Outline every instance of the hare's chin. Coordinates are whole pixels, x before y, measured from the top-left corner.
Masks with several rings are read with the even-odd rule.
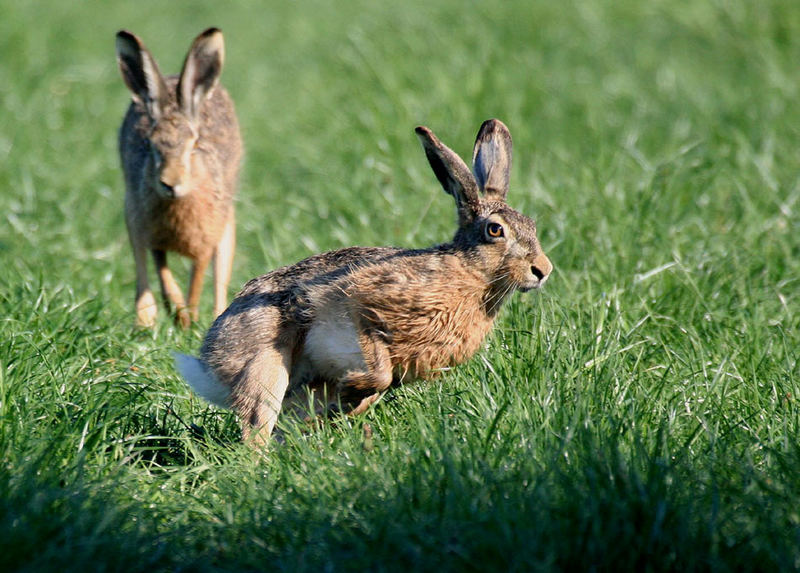
[[[517,290],[524,293],[533,290],[539,289],[546,281],[546,277],[540,280],[539,279],[535,279],[526,283],[520,284],[517,288]]]

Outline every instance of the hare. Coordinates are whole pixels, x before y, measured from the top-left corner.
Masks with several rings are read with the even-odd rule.
[[[480,128],[473,151],[474,173],[426,127],[416,128],[429,162],[442,187],[455,199],[459,225],[452,242],[424,249],[376,248],[353,247],[317,255],[249,281],[224,313],[217,318],[204,339],[200,359],[176,353],[177,369],[200,396],[217,405],[235,410],[242,422],[244,439],[258,448],[267,443],[281,409],[303,415],[311,405],[317,414],[343,409],[353,415],[364,411],[392,385],[433,375],[439,370],[467,360],[479,349],[505,299],[515,290],[526,291],[543,286],[553,267],[537,241],[535,222],[506,205],[512,146],[509,130],[499,120],[488,120]]]
[[[185,327],[198,318],[198,307],[205,271],[214,258],[215,317],[225,309],[235,247],[234,198],[242,152],[242,144],[233,102],[219,81],[224,55],[223,35],[219,29],[211,28],[198,35],[187,54],[180,76],[163,77],[154,59],[138,37],[123,29],[116,36],[116,54],[122,77],[132,93],[132,100],[119,131],[119,149],[125,182],[125,217],[136,266],[136,325],[151,326],[156,322],[157,306],[147,278],[147,250],[152,253],[167,311],[174,304],[177,322]],[[167,265],[167,251],[174,251],[193,260],[187,304]]]

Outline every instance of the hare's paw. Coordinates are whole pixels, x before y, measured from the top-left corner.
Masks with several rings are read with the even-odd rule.
[[[192,320],[197,318],[195,313],[190,312],[189,307],[185,306],[178,306],[176,310],[174,318],[176,324],[178,324],[181,328],[186,329],[190,327]]]
[[[157,313],[157,304],[152,291],[148,290],[140,295],[136,302],[136,326],[139,327],[149,328],[155,325]]]

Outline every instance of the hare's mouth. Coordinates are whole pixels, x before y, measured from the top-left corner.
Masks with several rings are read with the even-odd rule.
[[[159,182],[159,192],[162,197],[166,199],[174,199],[176,196],[175,188],[162,182]]]
[[[522,283],[516,288],[521,292],[528,292],[532,290],[538,289],[543,286],[549,276],[545,276],[541,278],[533,277],[524,283]]]

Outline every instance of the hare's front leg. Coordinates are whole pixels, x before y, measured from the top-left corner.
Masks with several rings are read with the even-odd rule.
[[[232,390],[232,405],[242,421],[244,441],[257,448],[262,447],[267,444],[281,410],[281,405],[289,383],[289,373],[291,366],[291,350],[270,347],[261,351],[248,361],[236,385]]]
[[[235,218],[232,206],[230,213],[221,238],[215,250],[214,257],[214,286],[215,290],[214,317],[219,316],[225,309],[227,305],[227,295],[235,249]]]
[[[175,280],[173,275],[167,265],[167,253],[163,250],[153,250],[152,253],[156,269],[160,284],[163,301],[168,313],[172,312],[171,305],[173,309],[174,307],[176,320],[184,327],[189,326],[185,301],[180,289]]]
[[[371,325],[363,324],[363,318],[359,327],[359,341],[365,366],[364,371],[351,371],[339,382],[342,403],[350,406],[349,414],[356,415],[366,411],[391,385],[393,377],[391,360],[385,334]]]
[[[150,288],[147,276],[147,249],[137,243],[131,233],[131,242],[135,261],[136,279],[136,296],[135,300],[136,318],[136,326],[141,327],[152,327],[155,323],[157,312],[157,304],[154,296]]]
[[[182,326],[188,327],[192,320],[197,320],[199,315],[199,302],[202,291],[204,278],[206,270],[210,262],[211,254],[196,258],[193,262],[191,272],[190,283],[188,293],[188,314],[184,317],[179,315],[179,319]]]

